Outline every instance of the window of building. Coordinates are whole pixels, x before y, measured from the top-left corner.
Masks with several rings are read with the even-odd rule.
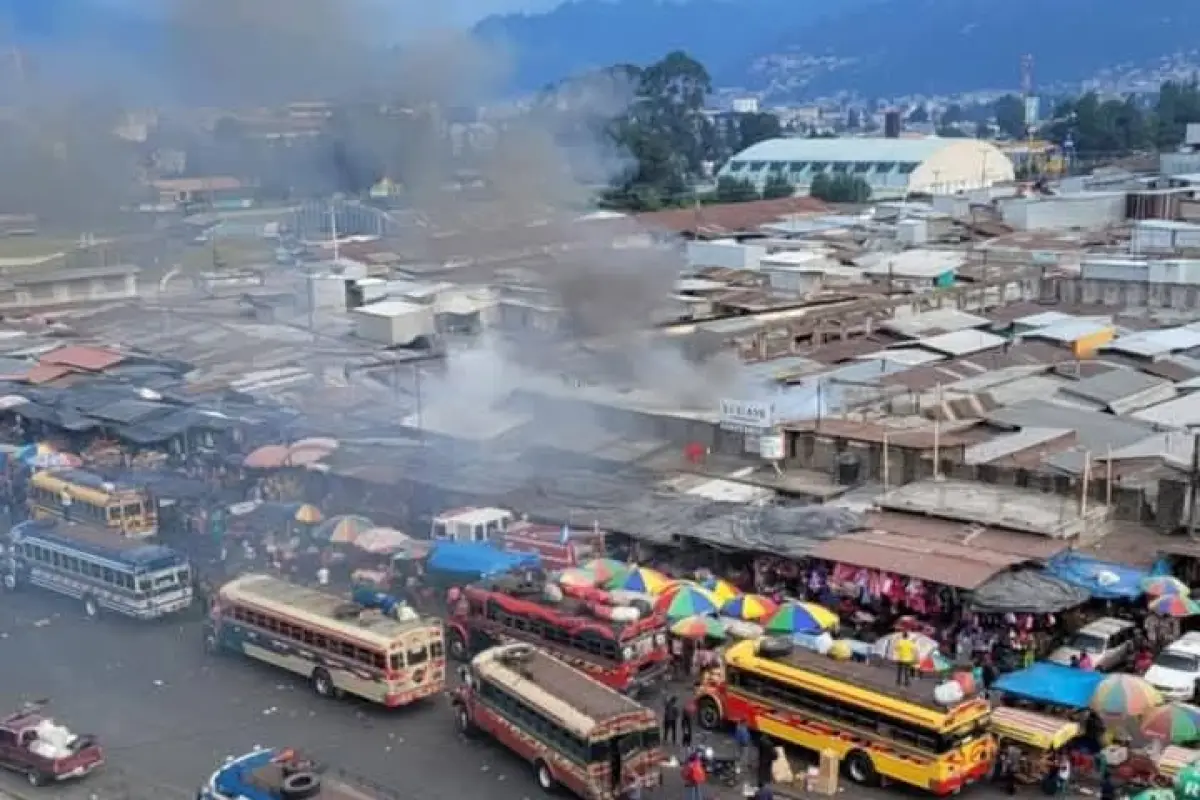
[[[849,171],[850,165],[848,162],[837,162],[832,165],[832,170],[834,173],[843,174]]]
[[[896,162],[875,162],[875,172],[886,173],[893,171],[896,166]]]
[[[779,173],[784,171],[787,167],[787,162],[775,161],[770,163],[770,171],[774,173]]]
[[[899,166],[899,172],[902,174],[910,174],[915,171],[918,165],[917,163],[904,163]]]
[[[811,163],[804,161],[794,161],[789,163],[789,170],[794,173],[800,173],[806,171],[809,167]]]
[[[861,175],[870,172],[872,166],[872,162],[856,162],[854,165],[854,172]]]
[[[756,161],[754,162],[750,162],[747,169],[748,172],[758,172],[764,169],[768,162],[760,161]]]
[[[814,173],[818,173],[825,172],[828,167],[828,162],[815,161],[811,163],[811,171]]]
[[[736,173],[742,171],[746,166],[748,162],[738,161],[734,161],[729,164],[728,168],[728,172],[732,173]]]

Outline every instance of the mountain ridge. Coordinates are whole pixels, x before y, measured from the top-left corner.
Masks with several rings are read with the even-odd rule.
[[[624,62],[647,63],[673,49],[685,49],[708,67],[717,85],[764,92],[790,99],[851,91],[868,96],[953,93],[1018,86],[1021,54],[1033,53],[1039,83],[1079,83],[1116,64],[1147,65],[1167,54],[1196,50],[1191,32],[1200,29],[1200,4],[1184,0],[1142,0],[1134,11],[1125,0],[1005,0],[843,0],[832,10],[778,0],[694,0],[684,4],[630,0],[575,0],[544,14],[494,16],[479,22],[474,31],[487,40],[507,43],[516,58],[515,83],[530,89],[597,66]],[[587,42],[580,45],[570,31],[588,30]]]

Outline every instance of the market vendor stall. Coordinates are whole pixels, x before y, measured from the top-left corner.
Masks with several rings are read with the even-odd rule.
[[[1200,750],[1171,745],[1165,748],[1157,759],[1157,766],[1159,774],[1173,782],[1184,768],[1200,760]]]
[[[1011,746],[1019,752],[1014,768],[1017,780],[1023,783],[1035,783],[1041,780],[1056,762],[1061,751],[1071,742],[1081,735],[1081,728],[1077,723],[1027,710],[1002,707],[993,710],[990,726],[1001,747]]]

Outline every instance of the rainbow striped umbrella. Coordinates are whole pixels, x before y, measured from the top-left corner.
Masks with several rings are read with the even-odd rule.
[[[1168,575],[1159,575],[1146,577],[1141,582],[1141,588],[1145,593],[1154,597],[1177,595],[1186,596],[1190,594],[1190,588],[1179,579]]]
[[[752,594],[744,594],[733,598],[722,604],[721,611],[723,615],[749,621],[756,621],[770,617],[776,613],[778,607],[773,601],[760,595]]]
[[[596,584],[609,584],[629,573],[631,567],[623,562],[609,558],[596,558],[585,563],[582,568],[594,576]]]
[[[719,609],[719,605],[711,594],[700,586],[692,584],[681,584],[672,591],[663,594],[656,604],[656,610],[666,615],[669,620],[676,620],[698,615],[715,615]]]
[[[782,605],[766,622],[765,629],[767,633],[790,635],[800,633],[818,633],[837,624],[837,616],[823,607],[815,604],[790,602]]]
[[[1170,744],[1189,744],[1200,739],[1200,709],[1190,705],[1178,703],[1172,703],[1152,709],[1141,720],[1141,732],[1148,737],[1158,739]]]
[[[724,639],[726,635],[725,625],[710,616],[700,615],[695,615],[684,618],[673,624],[670,630],[673,635],[682,638],[697,640],[708,638],[715,639]]]
[[[1088,705],[1099,714],[1111,717],[1139,717],[1163,703],[1163,698],[1155,688],[1140,677],[1121,673],[1117,673],[1105,677],[1096,688]]]
[[[1187,617],[1200,614],[1200,604],[1186,596],[1180,595],[1164,595],[1153,600],[1149,605],[1149,610],[1159,615],[1175,617]]]
[[[713,594],[719,603],[723,606],[733,599],[741,595],[740,590],[732,584],[725,580],[709,577],[702,582],[702,586]]]
[[[557,575],[557,582],[564,586],[577,587],[592,587],[596,586],[598,582],[595,575],[589,569],[577,568],[565,569]]]
[[[634,567],[626,574],[617,578],[608,585],[608,589],[612,589],[658,595],[662,593],[671,583],[670,579],[655,570],[643,567]]]

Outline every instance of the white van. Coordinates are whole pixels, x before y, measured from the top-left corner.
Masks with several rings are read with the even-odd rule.
[[[1200,679],[1200,632],[1192,632],[1186,634],[1166,647],[1154,660],[1144,677],[1151,684],[1167,699],[1173,701],[1190,701],[1195,691],[1196,682]]]

